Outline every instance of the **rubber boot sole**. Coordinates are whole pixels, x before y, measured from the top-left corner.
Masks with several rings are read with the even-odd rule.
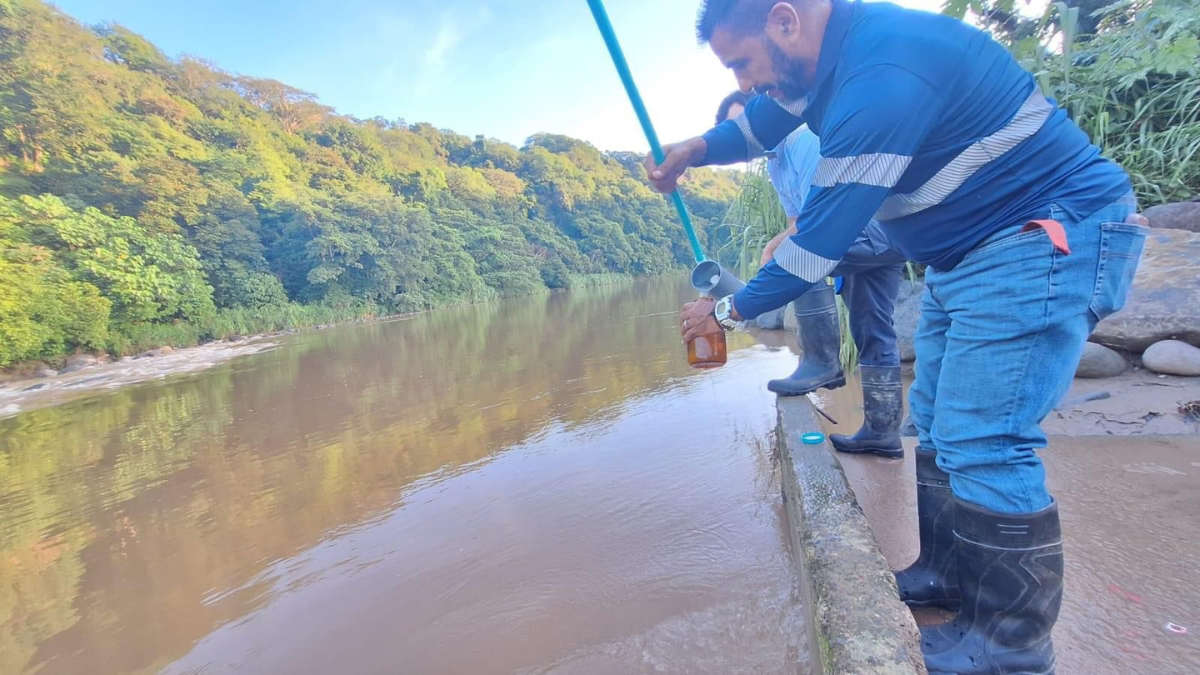
[[[1004,671],[1004,675],[1055,675],[1055,668],[1048,670],[1008,670]],[[963,675],[960,673],[952,673],[948,670],[930,670],[928,675]],[[990,674],[995,672],[991,670],[979,670],[979,674],[986,673]],[[966,675],[975,675],[969,673]]]
[[[871,449],[845,449],[834,446],[836,451],[844,454],[855,455],[872,454],[882,458],[895,460],[904,458],[904,449],[895,450],[870,448]]]
[[[782,397],[794,397],[803,396],[823,388],[830,390],[838,389],[845,386],[847,380],[842,376],[818,385],[809,389],[805,389],[798,387],[789,387],[786,380],[773,380],[768,383],[768,390]]]
[[[911,600],[903,600],[904,604],[911,609],[942,609],[953,612],[958,612],[961,608],[961,599],[948,599],[920,600],[921,601]]]
[[[857,455],[860,454],[872,454],[889,459],[903,459],[904,455],[904,448],[883,448],[867,447],[859,448],[844,446],[840,446],[838,442],[831,437],[830,441],[836,451],[847,454]]]

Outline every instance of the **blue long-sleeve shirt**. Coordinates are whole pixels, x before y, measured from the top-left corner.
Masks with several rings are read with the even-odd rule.
[[[773,259],[733,300],[739,314],[748,319],[788,303],[831,272],[872,217],[880,221],[891,242],[910,259],[940,270],[952,268],[978,243],[1000,229],[1042,216],[1052,203],[1074,217],[1083,217],[1127,194],[1131,184],[1120,167],[1106,159],[1062,109],[1039,92],[1032,77],[990,36],[953,18],[883,4],[834,0],[813,84],[803,100],[782,103],[761,95],[751,100],[742,116],[722,123],[705,134],[708,152],[703,164],[730,164],[760,155],[805,122],[819,136],[822,158],[797,223],[797,233],[780,246]]]

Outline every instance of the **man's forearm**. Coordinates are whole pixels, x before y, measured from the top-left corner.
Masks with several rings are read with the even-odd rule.
[[[733,306],[740,319],[753,319],[766,312],[786,305],[809,289],[813,284],[789,273],[781,268],[776,262],[772,261],[760,269],[754,278],[749,281],[744,288],[734,295]]]
[[[755,157],[749,150],[743,136],[742,132],[732,120],[726,120],[701,136],[705,142],[705,154],[696,161],[696,166],[721,165],[726,165],[749,161]]]
[[[724,165],[747,161],[759,157],[767,150],[775,147],[804,122],[798,112],[793,113],[769,97],[756,96],[748,102],[742,115],[722,122],[703,135],[707,146],[701,165]]]

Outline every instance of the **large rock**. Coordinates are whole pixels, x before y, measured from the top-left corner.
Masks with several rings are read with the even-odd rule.
[[[788,311],[788,306],[765,313],[757,317],[754,322],[760,329],[769,330],[781,330],[785,328],[784,319],[784,314]]]
[[[906,280],[901,285],[893,318],[897,336],[897,345],[902,362],[909,363],[916,361],[914,339],[919,322],[921,299],[926,287],[923,282],[912,283]]]
[[[67,374],[76,372],[98,365],[100,362],[98,358],[94,356],[85,354],[70,356],[66,361],[64,367],[58,372],[61,374]]]
[[[1195,233],[1200,233],[1200,197],[1188,202],[1168,204],[1152,207],[1144,211],[1143,215],[1149,219],[1151,227],[1157,228],[1183,230]]]
[[[1171,340],[1156,343],[1147,349],[1143,355],[1143,363],[1145,367],[1155,373],[1193,377],[1200,376],[1200,349],[1183,342]]]
[[[798,321],[795,315],[792,304],[788,304],[784,310],[783,317],[784,329],[792,333],[798,333]]]
[[[1121,374],[1127,370],[1129,365],[1128,361],[1120,354],[1099,344],[1087,343],[1076,373],[1077,378],[1101,378],[1114,377]]]
[[[1092,341],[1139,354],[1157,342],[1174,338],[1200,346],[1200,238],[1200,234],[1180,230],[1153,229],[1147,238],[1144,255],[1125,308],[1102,322],[1092,336]]]
[[[169,346],[165,346],[155,349],[140,354],[135,358],[139,359],[152,358],[166,355],[171,353],[175,350]]]

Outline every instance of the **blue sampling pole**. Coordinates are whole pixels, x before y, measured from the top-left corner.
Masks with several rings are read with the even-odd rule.
[[[630,70],[605,9],[602,0],[588,0],[589,6],[640,123],[656,161],[660,163],[664,160],[664,153],[645,106],[634,81]],[[703,252],[688,211],[678,190],[671,193],[671,198],[686,233],[696,261],[699,264],[707,259]]]

